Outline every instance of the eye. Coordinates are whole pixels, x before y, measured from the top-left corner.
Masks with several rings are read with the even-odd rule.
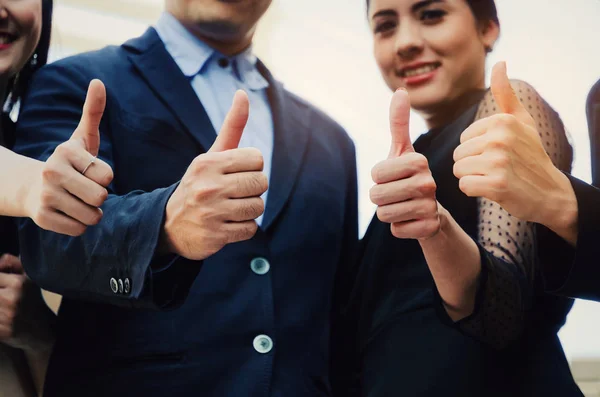
[[[426,10],[422,12],[420,17],[421,21],[422,21],[429,24],[437,23],[438,22],[447,14],[446,11],[432,9],[434,10]]]
[[[386,21],[379,22],[375,25],[374,32],[375,33],[384,33],[388,32],[392,30],[396,27],[396,23],[393,21],[388,20]]]

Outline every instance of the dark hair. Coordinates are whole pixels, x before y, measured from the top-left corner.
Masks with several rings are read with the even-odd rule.
[[[10,97],[6,108],[9,113],[28,90],[33,74],[47,63],[50,44],[52,25],[53,0],[41,0],[42,4],[42,23],[40,39],[36,48],[33,54],[16,76],[9,81],[8,88],[3,103]]]
[[[495,22],[500,27],[500,22],[498,16],[496,6],[494,0],[465,0],[469,6],[476,20],[481,21],[487,21],[491,20]],[[367,11],[370,5],[370,0],[366,0]]]

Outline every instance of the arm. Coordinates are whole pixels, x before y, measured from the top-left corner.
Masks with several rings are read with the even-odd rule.
[[[40,174],[43,166],[42,162],[19,155],[3,147],[0,147],[0,180],[0,184],[3,188],[0,192],[0,211],[2,215],[14,217],[25,217],[29,215],[24,204],[27,196],[31,181],[37,178]]]
[[[59,235],[39,228],[31,219],[20,219],[20,232],[22,259],[28,275],[41,287],[67,296],[95,300],[125,306],[148,307],[164,307],[176,301],[181,301],[199,268],[199,264],[187,264],[178,269],[182,275],[175,280],[170,267],[154,273],[152,266],[164,260],[155,253],[162,228],[166,203],[176,186],[149,192],[134,191],[126,195],[115,195],[114,185],[110,184],[107,188],[109,194],[102,207],[103,217],[99,224],[77,237]],[[17,139],[15,150],[27,156],[44,161],[50,157],[57,146],[68,140],[77,128],[90,79],[73,67],[50,65],[39,72],[32,83],[32,89],[25,99],[17,128]],[[98,155],[113,169],[112,145],[109,126],[106,116],[98,128],[103,132]],[[120,280],[129,279],[130,288],[126,294],[124,290],[114,293],[111,288],[111,279]]]
[[[151,192],[135,191],[118,194],[113,181],[108,187],[108,197],[101,208],[104,214],[101,222],[78,237],[62,236],[42,230],[29,220],[21,221],[20,234],[24,265],[31,278],[43,288],[72,298],[93,300],[130,307],[163,308],[172,307],[183,302],[200,269],[202,260],[218,251],[226,244],[251,238],[258,229],[254,219],[265,210],[260,196],[267,188],[268,183],[262,171],[262,155],[254,149],[236,149],[248,116],[248,101],[246,96],[239,94],[210,153],[199,155],[191,164],[180,182]],[[76,127],[89,78],[79,68],[58,63],[46,67],[36,75],[19,121],[16,148],[28,156],[45,160],[57,144],[65,140]],[[98,154],[110,167],[114,168],[111,111],[117,112],[118,101],[114,99],[99,127],[103,137]]]
[[[537,194],[525,194],[525,199],[518,204],[505,193],[510,191],[527,192],[540,175],[548,175],[545,170],[552,169],[564,176],[556,167],[566,170],[570,169],[572,154],[562,123],[557,115],[530,86],[522,82],[509,83],[505,70],[497,65],[494,69],[492,80],[492,95],[488,95],[481,107],[476,121],[461,135],[461,144],[456,150],[454,172],[460,180],[460,188],[468,196],[480,197],[480,224],[478,240],[492,260],[488,260],[477,303],[479,310],[467,321],[459,324],[462,329],[480,338],[495,335],[497,342],[514,339],[522,325],[524,312],[528,309],[537,261],[535,229],[533,224],[521,219],[532,219],[527,216],[540,209],[544,202],[558,203],[548,184],[541,186]],[[499,332],[493,321],[502,323],[505,328],[516,332]],[[567,207],[562,207],[563,215],[571,210]],[[535,142],[537,146],[528,146],[526,142]],[[509,270],[515,274],[510,277]],[[522,124],[519,119],[527,121]]]
[[[5,172],[0,175],[0,181],[3,187],[0,199],[0,212],[13,217],[31,217],[41,228],[71,235],[78,235],[84,232],[87,227],[98,223],[103,214],[98,207],[102,205],[107,193],[105,188],[112,179],[112,169],[101,160],[93,158],[97,155],[99,140],[98,126],[105,106],[105,89],[100,81],[92,81],[83,109],[81,120],[70,139],[59,146],[45,163],[13,153],[4,148],[0,148],[0,166]],[[94,168],[88,171],[86,167],[94,160]]]

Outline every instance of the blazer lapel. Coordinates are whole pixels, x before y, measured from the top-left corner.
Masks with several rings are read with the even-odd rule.
[[[187,132],[196,140],[205,151],[211,147],[216,137],[216,133],[204,108],[186,76],[181,71],[166,49],[159,36],[153,28],[150,28],[140,37],[127,42],[122,46],[130,51],[129,58],[145,80],[168,109],[172,111],[182,124]]]
[[[259,61],[256,66],[269,82],[268,94],[273,118],[274,132],[274,144],[269,192],[263,222],[261,228],[266,231],[273,223],[284,207],[292,191],[301,169],[303,160],[310,134],[309,123],[310,114],[307,108],[300,105],[296,102],[290,100],[281,83],[275,80],[265,66]]]

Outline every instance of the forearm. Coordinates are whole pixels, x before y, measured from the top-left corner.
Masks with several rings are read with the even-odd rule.
[[[44,162],[42,162],[19,155],[3,147],[0,147],[0,178],[0,185],[2,188],[0,191],[0,214],[13,217],[28,217],[25,205],[29,189],[34,179],[38,177]]]
[[[476,244],[469,236],[456,222],[448,212],[439,205],[441,229],[437,234],[427,239],[419,240],[422,249],[440,295],[449,316],[454,322],[471,315],[474,309],[479,276],[481,272],[481,260],[479,250]]]

